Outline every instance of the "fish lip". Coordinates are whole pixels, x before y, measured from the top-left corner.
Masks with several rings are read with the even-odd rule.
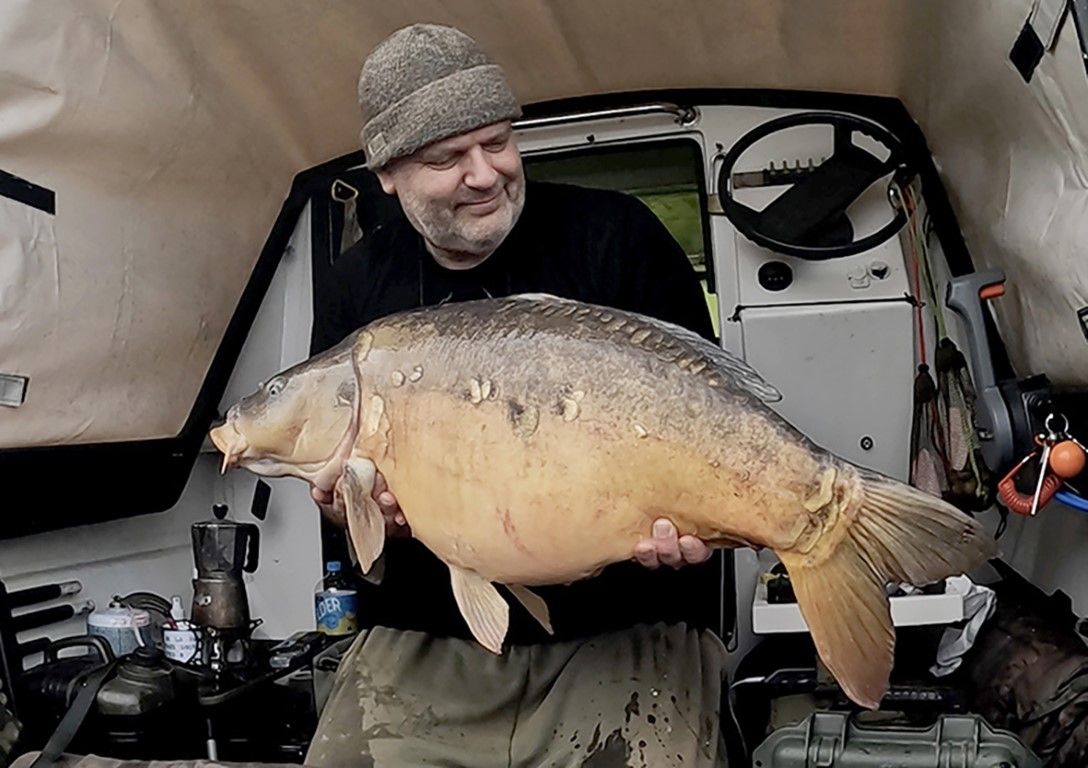
[[[229,419],[222,424],[210,430],[209,437],[213,444],[224,456],[221,468],[221,474],[225,473],[228,469],[238,465],[243,455],[248,448],[248,443]]]

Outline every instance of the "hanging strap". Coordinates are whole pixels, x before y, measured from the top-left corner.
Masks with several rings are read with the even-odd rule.
[[[1072,6],[1077,4],[1069,0],[1035,0],[1030,13],[1021,30],[1009,54],[1009,58],[1026,82],[1030,82],[1036,69],[1046,52],[1051,51],[1055,45],[1063,21]]]
[[[1044,50],[1051,51],[1055,46],[1059,30],[1063,21],[1070,9],[1071,3],[1067,0],[1036,0],[1028,21],[1039,38]]]

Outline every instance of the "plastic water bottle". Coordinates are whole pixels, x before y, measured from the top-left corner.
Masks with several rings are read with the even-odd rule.
[[[357,631],[358,594],[341,572],[341,562],[331,561],[326,564],[325,574],[315,587],[315,607],[316,629],[330,635],[348,635]]]

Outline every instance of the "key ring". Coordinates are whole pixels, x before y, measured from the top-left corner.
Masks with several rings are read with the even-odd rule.
[[[1067,417],[1060,413],[1052,412],[1047,415],[1044,421],[1044,428],[1046,429],[1048,438],[1052,438],[1056,441],[1064,438],[1068,436],[1069,423]],[[1060,430],[1054,429],[1051,422],[1056,419],[1061,419],[1062,427]]]

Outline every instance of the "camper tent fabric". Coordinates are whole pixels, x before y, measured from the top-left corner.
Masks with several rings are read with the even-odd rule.
[[[24,405],[0,410],[0,448],[146,439],[176,435],[184,422],[295,173],[358,148],[357,73],[366,52],[392,30],[415,20],[454,24],[477,38],[506,70],[522,102],[636,89],[703,87],[801,89],[901,97],[929,139],[977,265],[1006,269],[1011,288],[995,309],[1017,373],[1047,372],[1059,384],[1083,383],[1088,376],[1088,349],[1074,312],[1088,302],[1088,264],[1081,252],[1088,239],[1088,86],[1074,24],[1068,21],[1028,84],[1008,61],[1008,53],[1031,9],[1031,0],[760,0],[615,0],[547,2],[543,0],[425,1],[160,0],[37,0],[0,6],[0,170],[53,195],[54,210],[0,195],[0,372],[30,377]]]

